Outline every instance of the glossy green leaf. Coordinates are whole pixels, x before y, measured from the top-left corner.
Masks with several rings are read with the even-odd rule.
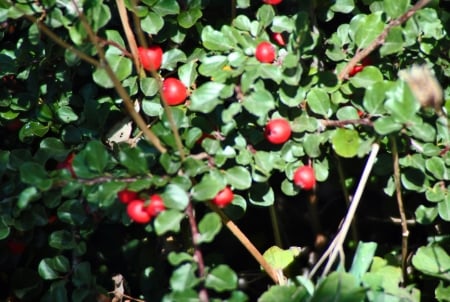
[[[73,164],[73,168],[77,176],[83,178],[83,177],[88,178],[99,175],[104,171],[108,164],[110,159],[110,156],[106,150],[105,146],[100,142],[95,140],[88,143],[84,149],[74,157]]]
[[[439,202],[437,206],[439,215],[443,220],[449,222],[450,220],[450,198],[448,195],[450,194],[447,194],[446,198],[443,201]]]
[[[341,301],[360,301],[364,300],[365,294],[365,289],[359,286],[357,279],[353,276],[349,274],[340,272],[333,272],[324,279],[319,283],[313,296],[311,300],[312,302],[316,302],[335,301],[336,297]]]
[[[204,242],[212,242],[217,234],[221,231],[222,223],[219,215],[213,212],[204,215],[200,221],[198,225],[199,231],[200,232],[199,243]]]
[[[181,27],[186,28],[190,28],[195,25],[198,20],[202,17],[202,12],[200,9],[196,8],[195,9],[185,10],[187,11],[182,11],[177,17],[178,22]]]
[[[349,273],[353,275],[357,280],[361,280],[362,276],[368,271],[371,264],[377,248],[377,243],[373,242],[359,242],[357,249],[353,258],[352,264]]]
[[[273,204],[275,199],[273,189],[265,183],[254,183],[250,189],[249,198],[249,200],[252,204],[260,206],[269,206]]]
[[[405,13],[408,8],[410,4],[410,0],[406,0],[394,1],[384,0],[383,2],[383,6],[387,15],[391,18],[396,18],[400,16],[404,13]]]
[[[166,233],[169,232],[174,232],[176,233],[180,231],[181,224],[180,226],[181,221],[185,216],[184,214],[176,210],[173,210],[169,209],[164,211],[159,214],[158,215],[155,220],[154,223],[155,230],[157,235],[161,235]]]
[[[337,154],[343,157],[348,158],[354,157],[357,154],[361,140],[357,131],[349,129],[342,128],[337,129],[332,137],[332,145]]]
[[[369,87],[378,82],[380,82],[383,80],[383,76],[381,72],[377,67],[373,66],[368,66],[363,69],[363,71],[358,73],[354,76],[350,78],[350,83],[356,87],[359,88],[364,88]]]
[[[404,48],[405,43],[404,42],[403,32],[401,28],[397,27],[393,27],[389,32],[387,38],[386,36],[386,40],[380,48],[380,55],[383,57],[393,54],[402,52]],[[398,3],[396,2],[390,2],[393,3]]]
[[[364,48],[368,46],[383,30],[385,26],[385,24],[382,19],[382,12],[377,12],[372,14],[364,16],[359,25],[355,31],[355,42],[359,48]]]
[[[130,59],[121,55],[110,54],[105,57],[107,61],[118,80],[121,81],[130,76],[132,69],[132,63]],[[97,67],[93,74],[93,79],[96,83],[102,87],[106,88],[110,88],[114,87],[113,81],[111,79],[105,69],[101,67]]]
[[[411,121],[416,113],[420,109],[420,105],[415,98],[408,86],[404,82],[400,82],[395,88],[387,92],[387,99],[385,103],[385,108],[392,116],[395,120],[401,123],[406,123]]]
[[[232,46],[225,38],[224,34],[219,31],[214,30],[210,25],[204,27],[201,34],[201,38],[203,42],[203,46],[208,49],[210,50],[223,51],[229,50],[233,47]]]
[[[60,255],[52,258],[45,258],[40,261],[38,268],[39,275],[46,280],[53,280],[59,278],[64,274],[68,272],[70,268],[69,260],[64,256]]]
[[[184,262],[194,262],[193,256],[188,253],[184,252],[178,252],[180,253],[174,252],[170,252],[170,253],[168,256],[168,261],[169,261],[171,265],[175,266],[179,265]]]
[[[323,90],[318,88],[314,88],[310,90],[310,91],[307,95],[307,103],[313,112],[317,114],[321,115],[325,117],[329,117],[332,113],[331,108],[330,98],[328,94]]]
[[[271,93],[263,88],[261,87],[256,91],[252,93],[244,99],[243,105],[246,110],[250,113],[260,117],[267,115],[270,110],[274,109],[275,105],[274,99]]]
[[[441,180],[448,180],[450,176],[449,175],[449,170],[444,161],[441,157],[433,157],[431,158],[426,160],[425,164],[426,168],[436,179]]]
[[[163,200],[166,207],[174,209],[181,211],[185,210],[189,202],[189,197],[186,191],[180,186],[176,184],[170,184],[165,187],[164,193],[162,195]]]
[[[207,82],[196,89],[192,93],[190,97],[191,102],[189,106],[190,110],[197,111],[204,113],[208,113],[212,111],[217,105],[221,103],[220,95],[222,90],[225,86],[224,84],[213,82]]]
[[[60,221],[67,223],[71,225],[81,225],[87,218],[85,207],[79,200],[67,200],[61,204],[58,208],[57,214]]]
[[[374,127],[376,132],[381,135],[384,135],[399,131],[403,128],[403,125],[394,120],[392,117],[381,117],[374,122]]]
[[[265,292],[261,295],[258,301],[263,302],[273,302],[277,301],[294,302],[300,302],[305,300],[309,296],[306,289],[302,289],[296,286],[290,285],[273,285]]]
[[[251,185],[252,181],[250,172],[245,168],[241,166],[235,166],[231,168],[230,168],[225,171],[225,177],[227,181],[227,183],[231,185],[234,188],[239,190],[243,190],[248,189]]]
[[[72,249],[76,247],[76,243],[73,234],[67,230],[60,230],[54,232],[50,234],[49,241],[49,245],[54,248],[62,250],[68,250]]]
[[[238,278],[236,274],[229,266],[225,265],[218,265],[209,272],[206,277],[205,283],[205,287],[213,289],[218,292],[222,292],[236,289],[238,284]]]
[[[288,267],[294,260],[296,255],[294,250],[289,249],[285,249],[287,250],[282,249],[277,246],[272,246],[263,253],[264,258],[271,266],[273,268],[276,270],[282,270]]]
[[[270,5],[264,5],[260,7],[256,13],[257,20],[261,22],[261,26],[264,27],[266,27],[271,24],[272,21],[275,15],[275,12],[272,6]]]
[[[200,282],[196,276],[196,265],[189,263],[185,263],[176,269],[173,273],[170,278],[170,285],[173,290],[177,291],[181,291],[192,288]]]
[[[200,182],[193,187],[191,191],[192,197],[197,200],[202,201],[209,200],[215,197],[219,191],[220,191],[225,187],[226,183],[222,177],[217,177],[217,174],[213,173],[208,173],[203,176]]]
[[[418,223],[426,225],[434,222],[438,215],[438,208],[436,207],[427,207],[423,205],[420,205],[415,211],[415,216]]]
[[[353,10],[355,6],[354,4],[354,0],[338,0],[331,6],[331,10],[333,10],[334,12],[345,13],[343,14],[349,13]]]
[[[20,166],[20,171],[21,179],[24,183],[29,184],[35,186],[41,190],[47,190],[51,188],[52,182],[43,166],[36,163],[28,162]]]
[[[418,270],[427,275],[436,277],[443,280],[450,281],[450,257],[447,253],[441,246],[437,245],[431,245],[429,246],[423,246],[418,249],[414,255],[412,259],[412,265]]]

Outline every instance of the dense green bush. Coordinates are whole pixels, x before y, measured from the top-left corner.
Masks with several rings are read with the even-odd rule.
[[[0,300],[17,301],[257,301],[450,301],[449,223],[450,219],[450,139],[448,126],[450,61],[450,14],[445,9],[445,1],[290,0],[272,6],[259,0],[210,1],[206,0],[26,1],[0,0],[0,296]],[[117,194],[125,189],[137,192],[145,202],[156,193],[163,198],[165,209],[145,224],[134,223]],[[189,90],[187,101],[172,107],[161,97],[163,80],[170,77],[179,79]],[[161,68],[156,71],[143,70],[137,52],[137,46],[158,45],[164,50]],[[273,144],[265,138],[266,123],[275,118],[288,119],[292,133],[284,143]],[[294,185],[293,173],[304,164],[313,167],[317,183],[311,191]],[[256,46],[262,41],[270,41],[277,52],[274,63],[260,63],[255,56]],[[210,201],[227,186],[234,191],[233,203],[220,209]]]

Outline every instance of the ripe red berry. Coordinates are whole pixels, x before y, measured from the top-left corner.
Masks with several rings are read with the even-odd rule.
[[[126,204],[136,199],[138,195],[137,192],[131,191],[127,189],[125,189],[118,192],[118,198],[121,202]]]
[[[283,1],[281,0],[263,0],[264,3],[272,5],[277,5],[281,3]]]
[[[135,222],[143,224],[150,222],[151,218],[151,217],[147,211],[144,201],[139,199],[138,199],[131,201],[127,206],[127,213],[130,218]]]
[[[291,134],[291,130],[290,123],[286,120],[282,118],[278,118],[276,119],[270,120],[267,124],[265,130],[265,136],[267,140],[273,144],[282,144],[288,140],[290,138]]]
[[[67,169],[71,174],[73,178],[75,178],[77,177],[73,168],[73,162],[75,155],[75,153],[70,153],[63,162],[58,163],[56,167],[56,169]]]
[[[153,217],[157,216],[160,212],[164,211],[166,208],[164,204],[163,200],[159,195],[155,194],[150,197],[150,203],[147,207],[146,209],[148,214],[152,217]]]
[[[256,59],[261,62],[264,63],[272,63],[275,59],[276,54],[275,53],[275,48],[270,42],[264,41],[258,44],[256,48],[255,55]]]
[[[138,52],[139,58],[143,67],[148,71],[155,71],[159,69],[161,65],[162,61],[163,53],[162,48],[156,45],[154,45],[147,48],[142,47],[138,47]]]
[[[277,44],[281,46],[285,46],[286,44],[285,40],[282,34],[278,32],[273,32],[271,36],[272,36],[272,38]]]
[[[357,65],[355,66],[350,70],[349,75],[351,77],[362,71],[364,68],[364,66],[362,65]]]
[[[309,166],[302,166],[297,169],[294,173],[293,179],[295,185],[305,190],[310,190],[314,188],[316,183],[315,175],[314,170],[311,166],[307,165]]]
[[[212,201],[214,204],[221,208],[225,207],[233,201],[234,195],[232,191],[229,187],[226,187],[216,195]]]
[[[187,96],[187,90],[183,83],[179,80],[175,78],[167,78],[163,81],[162,92],[162,96],[169,106],[170,105],[178,105],[182,103],[186,100]]]

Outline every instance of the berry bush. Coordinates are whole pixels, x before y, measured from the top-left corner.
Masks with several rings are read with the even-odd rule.
[[[343,0],[327,1],[305,0],[119,0],[113,1],[61,0],[0,1],[0,301],[262,301],[450,301],[450,142],[448,114],[450,107],[450,14],[446,0]]]

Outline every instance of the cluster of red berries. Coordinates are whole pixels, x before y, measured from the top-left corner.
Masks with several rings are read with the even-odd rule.
[[[118,192],[118,199],[123,203],[127,205],[126,211],[131,220],[138,223],[144,224],[148,223],[155,217],[166,209],[163,200],[160,195],[156,194],[149,196],[148,200],[143,199],[139,197],[137,192],[125,189]]]
[[[163,80],[162,91],[162,97],[168,105],[174,106],[184,103],[187,97],[187,89],[185,85],[177,78],[170,77]],[[151,72],[156,72],[161,66],[163,58],[163,52],[160,46],[153,45],[148,47],[138,47],[138,55],[141,63],[144,69]]]

